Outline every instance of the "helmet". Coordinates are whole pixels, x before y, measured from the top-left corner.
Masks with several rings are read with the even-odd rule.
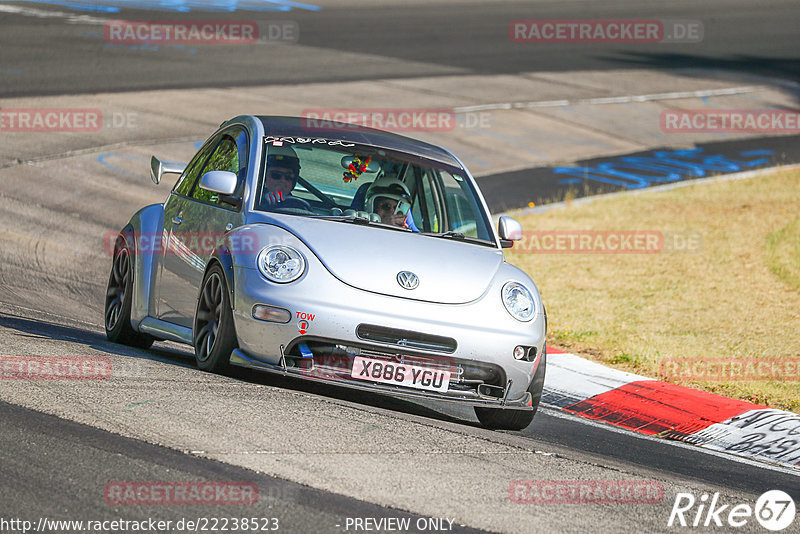
[[[273,145],[268,147],[267,163],[267,167],[274,166],[292,169],[295,173],[299,173],[300,167],[299,159],[293,149],[288,146],[275,146]]]
[[[383,177],[376,180],[370,185],[365,197],[365,209],[369,212],[374,212],[375,202],[376,198],[389,198],[398,201],[398,212],[403,214],[407,213],[411,205],[411,197],[407,186],[401,181],[394,178]]]

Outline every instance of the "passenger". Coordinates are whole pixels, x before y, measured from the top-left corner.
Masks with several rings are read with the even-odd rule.
[[[262,205],[269,208],[275,206],[290,197],[299,177],[300,163],[295,151],[289,146],[269,146],[262,192]]]
[[[365,198],[365,210],[380,215],[382,223],[408,228],[407,218],[411,207],[411,200],[408,188],[402,181],[396,179],[383,177],[377,180],[370,185]]]

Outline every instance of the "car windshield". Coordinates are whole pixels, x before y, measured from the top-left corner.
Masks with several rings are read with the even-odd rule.
[[[368,224],[377,228],[397,230],[495,245],[488,218],[463,170],[408,155],[367,146],[332,140],[320,142],[293,142],[293,138],[265,137],[265,149],[256,190],[255,210],[311,217],[319,217]]]

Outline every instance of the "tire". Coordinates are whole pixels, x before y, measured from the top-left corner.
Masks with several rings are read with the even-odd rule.
[[[483,426],[490,429],[499,430],[522,430],[529,426],[532,422],[541,400],[543,390],[546,368],[546,347],[542,354],[540,363],[528,389],[532,396],[532,410],[524,410],[504,409],[477,407],[474,408],[476,415]]]
[[[134,253],[126,238],[126,232],[118,236],[115,244],[112,267],[107,288],[104,312],[104,319],[106,335],[110,341],[144,349],[149,348],[156,339],[152,336],[135,331],[131,324],[131,313],[133,290],[134,268]]]
[[[228,369],[231,353],[238,346],[230,301],[230,297],[224,273],[220,265],[215,262],[208,270],[203,280],[195,314],[193,329],[193,344],[195,348],[195,356],[198,367],[202,370],[215,373],[222,373]]]

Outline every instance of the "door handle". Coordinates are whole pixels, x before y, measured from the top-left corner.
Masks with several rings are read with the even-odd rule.
[[[182,218],[178,217],[179,216],[175,216],[172,218],[172,222],[176,225],[180,225],[183,221]]]

